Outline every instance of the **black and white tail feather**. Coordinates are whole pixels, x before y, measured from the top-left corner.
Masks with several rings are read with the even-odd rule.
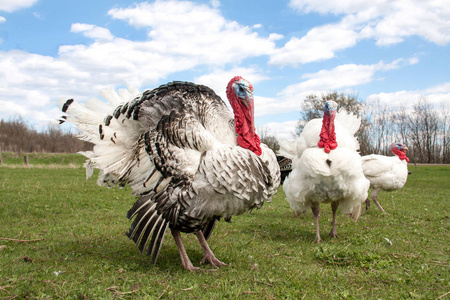
[[[252,152],[237,146],[233,117],[223,101],[210,89],[204,86],[183,82],[174,82],[143,93],[133,89],[115,91],[109,90],[102,91],[103,100],[91,99],[82,104],[71,99],[58,102],[64,114],[60,122],[68,121],[74,123],[81,131],[79,138],[94,144],[93,151],[82,152],[88,159],[85,165],[88,178],[95,167],[101,171],[97,183],[108,187],[129,185],[138,199],[128,213],[127,218],[134,219],[127,236],[134,241],[142,252],[147,251],[155,264],[168,227],[186,232],[203,231],[206,239],[210,236],[216,221],[222,217],[228,219],[247,210],[259,207],[275,193],[280,181],[279,169],[274,153],[262,144],[263,154],[259,157]]]

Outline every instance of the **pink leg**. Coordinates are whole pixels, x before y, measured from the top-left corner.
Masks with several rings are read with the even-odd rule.
[[[171,229],[171,232],[173,236],[179,252],[182,264],[185,270],[194,271],[199,269],[198,267],[194,267],[189,258],[187,254],[181,238],[180,231]]]
[[[380,211],[384,213],[385,211],[381,206],[377,199],[378,191],[379,190],[374,190],[372,193],[372,198],[375,203],[378,207]]]
[[[315,220],[316,228],[316,239],[317,243],[320,243],[322,240],[320,236],[319,220],[320,216],[320,207],[319,203],[315,203],[313,202],[311,206],[313,216]]]
[[[209,262],[211,265],[215,267],[226,266],[226,264],[218,260],[213,253],[209,247],[205,238],[202,231],[200,230],[195,232],[196,235],[202,248],[204,256],[203,257],[200,264],[204,264],[205,262]]]
[[[337,238],[337,233],[335,225],[336,213],[339,203],[340,202],[333,202],[331,203],[332,213],[332,220],[331,225],[332,223],[332,228],[329,234],[330,237]]]

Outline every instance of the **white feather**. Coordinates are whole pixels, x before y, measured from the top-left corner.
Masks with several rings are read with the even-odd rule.
[[[370,187],[372,190],[371,196],[381,211],[384,211],[377,199],[378,193],[380,191],[394,191],[403,188],[407,180],[408,174],[407,161],[403,159],[402,161],[398,156],[387,156],[372,154],[362,157],[362,166],[364,174],[370,182]],[[367,210],[370,204],[369,200],[365,201]]]
[[[356,221],[360,215],[362,201],[366,200],[369,183],[362,171],[361,158],[357,151],[360,147],[354,135],[358,128],[361,121],[355,115],[344,112],[338,112],[335,122],[336,139],[338,147],[329,153],[318,147],[322,125],[322,119],[314,119],[307,123],[302,132],[293,145],[280,144],[281,148],[280,153],[293,153],[292,148],[296,146],[296,154],[293,158],[292,171],[285,180],[283,186],[287,200],[294,211],[303,212],[315,205],[314,203],[322,203],[337,202],[342,213],[350,215]]]

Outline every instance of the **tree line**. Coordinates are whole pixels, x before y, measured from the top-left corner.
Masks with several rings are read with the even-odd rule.
[[[59,126],[50,126],[41,132],[39,132],[30,126],[21,118],[17,118],[8,121],[0,120],[0,149],[5,152],[26,153],[39,152],[62,153],[74,153],[80,151],[92,150],[92,144],[79,140],[74,133],[64,132]]]

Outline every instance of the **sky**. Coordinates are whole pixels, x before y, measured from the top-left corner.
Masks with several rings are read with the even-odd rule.
[[[257,128],[281,138],[291,138],[300,115],[301,103],[310,94],[322,95],[333,91],[355,95],[368,106],[374,104],[394,108],[404,106],[410,107],[422,96],[433,104],[450,103],[450,0],[276,0],[194,0],[190,1],[164,0],[142,2],[94,0],[0,0],[0,119],[7,120],[21,116],[28,124],[39,129],[53,124],[61,114],[56,105],[59,98],[73,98],[82,102],[91,97],[99,97],[102,89],[132,87],[142,90],[150,89],[174,80],[189,81],[209,86],[226,101],[225,90],[228,81],[237,74],[253,83],[255,99],[255,120]]]

